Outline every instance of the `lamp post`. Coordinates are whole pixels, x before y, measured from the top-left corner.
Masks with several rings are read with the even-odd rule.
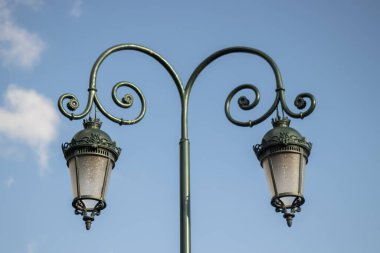
[[[129,82],[120,82],[114,85],[112,92],[112,98],[119,107],[128,108],[133,105],[134,99],[129,93],[120,100],[117,95],[117,90],[121,87],[128,87],[134,90],[138,95],[141,105],[140,113],[135,119],[129,120],[116,117],[108,112],[100,102],[97,96],[96,83],[98,69],[106,57],[113,53],[124,50],[131,50],[138,51],[150,56],[159,62],[168,72],[176,85],[181,101],[181,138],[179,143],[180,165],[180,253],[191,253],[190,232],[190,151],[188,133],[188,104],[191,91],[195,81],[200,73],[212,62],[222,56],[233,53],[246,53],[256,55],[263,59],[271,66],[276,80],[276,96],[274,102],[267,112],[257,119],[244,122],[234,119],[230,112],[231,101],[236,94],[242,90],[247,89],[254,91],[255,97],[253,102],[243,96],[238,99],[239,107],[243,110],[251,110],[259,103],[260,95],[258,88],[250,84],[241,85],[230,92],[225,103],[225,112],[229,121],[238,126],[245,127],[252,127],[264,121],[277,110],[277,116],[274,122],[274,128],[265,135],[261,144],[254,146],[254,150],[264,169],[272,195],[272,204],[278,212],[282,212],[290,227],[295,211],[300,211],[300,206],[304,203],[303,190],[303,173],[312,146],[294,129],[289,127],[289,121],[287,117],[279,117],[279,105],[283,113],[292,118],[303,118],[312,113],[316,105],[316,101],[313,95],[309,93],[300,93],[295,100],[295,106],[303,111],[299,113],[292,112],[286,104],[281,75],[276,63],[265,53],[257,49],[246,47],[232,47],[223,49],[214,53],[201,62],[193,72],[185,87],[171,65],[159,54],[145,47],[132,44],[120,44],[108,49],[98,57],[91,71],[87,104],[84,110],[78,114],[73,113],[79,106],[79,102],[74,94],[63,94],[58,101],[58,108],[63,115],[71,120],[77,120],[86,117],[94,104],[103,115],[110,120],[121,125],[132,125],[138,122],[144,117],[146,108],[145,99],[138,87]],[[88,230],[95,215],[99,215],[101,210],[106,206],[105,195],[109,177],[119,154],[120,150],[107,134],[100,129],[99,119],[90,119],[84,122],[85,129],[77,133],[70,143],[63,144],[62,148],[70,170],[73,186],[74,199],[73,204],[76,214],[82,214]],[[305,97],[311,102],[305,111],[306,105]],[[66,109],[64,104],[67,99]]]

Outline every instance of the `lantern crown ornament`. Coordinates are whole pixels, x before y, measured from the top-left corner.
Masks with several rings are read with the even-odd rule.
[[[71,141],[66,143],[62,144],[62,149],[70,172],[72,183],[72,189],[74,198],[72,204],[75,210],[75,214],[82,215],[86,225],[86,229],[89,230],[95,215],[100,215],[100,213],[106,206],[105,198],[110,178],[111,172],[120,154],[121,150],[105,131],[101,130],[101,119],[88,117],[90,118],[83,121],[84,129],[75,134]]]
[[[254,145],[254,151],[264,170],[272,196],[271,204],[275,207],[276,212],[281,212],[286,220],[289,227],[291,227],[295,212],[300,212],[305,200],[303,196],[303,190],[304,172],[312,146],[298,131],[293,128],[289,127],[291,121],[286,117],[281,117],[277,116],[272,122],[273,128],[264,135],[261,144]]]

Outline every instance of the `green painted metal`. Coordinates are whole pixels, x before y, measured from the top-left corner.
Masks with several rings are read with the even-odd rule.
[[[313,95],[309,93],[302,93],[297,96],[295,100],[295,104],[298,109],[304,109],[306,105],[305,97],[311,101],[308,109],[298,113],[292,112],[288,107],[285,101],[284,90],[279,69],[275,63],[268,55],[261,51],[250,47],[232,47],[220,50],[211,55],[201,62],[193,72],[185,87],[182,83],[176,72],[172,67],[162,56],[148,48],[139,45],[131,44],[121,44],[112,47],[103,52],[96,61],[91,72],[88,92],[89,92],[87,103],[85,108],[79,115],[68,111],[75,111],[79,106],[79,101],[75,95],[68,93],[61,95],[58,101],[58,108],[63,115],[71,120],[76,120],[81,119],[88,115],[93,105],[94,104],[105,117],[121,125],[131,125],[137,123],[144,117],[146,109],[145,99],[142,93],[134,84],[127,82],[120,82],[113,86],[112,93],[112,97],[114,101],[119,107],[126,108],[132,107],[133,97],[129,94],[125,95],[121,101],[117,97],[117,89],[123,86],[132,88],[138,94],[141,104],[141,110],[139,115],[135,119],[129,120],[116,117],[107,111],[102,105],[97,97],[96,82],[97,72],[104,59],[113,53],[124,50],[132,50],[141,52],[155,59],[165,68],[172,78],[175,84],[179,94],[181,103],[181,128],[180,151],[180,245],[180,253],[191,253],[190,226],[190,151],[188,133],[188,106],[190,94],[195,81],[201,72],[212,62],[222,56],[233,53],[246,53],[255,55],[264,59],[271,67],[274,73],[276,80],[276,95],[275,100],[269,110],[263,115],[257,119],[244,122],[236,120],[231,116],[230,109],[230,103],[235,94],[244,89],[249,89],[255,92],[256,96],[255,100],[251,103],[246,97],[240,97],[238,101],[241,109],[246,110],[251,110],[259,103],[259,91],[256,86],[249,84],[242,85],[234,89],[227,98],[225,105],[225,112],[229,121],[236,125],[246,127],[251,127],[260,123],[269,117],[280,104],[286,114],[294,118],[303,118],[312,113],[316,105],[316,101]],[[69,100],[67,104],[67,110],[64,106],[65,100]]]
[[[309,155],[312,147],[312,143],[306,141],[306,139],[295,129],[289,126],[291,121],[285,118],[278,119],[272,120],[273,128],[264,135],[262,139],[262,143],[254,146],[254,151],[257,156],[258,160],[261,161],[265,158],[265,151],[271,148],[286,146],[296,146],[304,149],[307,156]]]
[[[83,124],[84,128],[73,136],[71,142],[66,143],[62,144],[62,149],[66,159],[70,161],[71,157],[76,155],[74,151],[83,148],[87,147],[96,148],[102,148],[112,152],[114,156],[116,161],[120,154],[121,150],[111,138],[107,133],[100,129],[102,124],[100,119],[92,119],[91,116],[88,120],[84,120]]]

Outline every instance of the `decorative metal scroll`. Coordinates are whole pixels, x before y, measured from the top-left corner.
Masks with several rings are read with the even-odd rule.
[[[74,94],[66,93],[59,97],[58,104],[58,108],[63,115],[71,120],[76,120],[81,119],[88,115],[94,103],[102,114],[112,121],[122,125],[131,125],[137,123],[144,117],[146,110],[146,103],[144,95],[136,85],[130,82],[125,81],[119,82],[112,87],[112,98],[116,105],[122,108],[130,108],[134,102],[134,97],[130,94],[125,94],[120,100],[117,94],[119,88],[126,87],[135,91],[139,98],[141,105],[141,109],[139,114],[136,118],[129,120],[124,119],[121,117],[116,117],[107,111],[100,102],[97,96],[96,79],[98,70],[102,62],[112,53],[123,50],[132,50],[139,51],[152,57],[162,64],[172,77],[178,89],[182,101],[183,93],[183,86],[175,71],[165,59],[150,49],[141,46],[130,44],[122,44],[110,48],[100,55],[96,61],[92,69],[90,79],[88,93],[89,91],[87,104],[83,112],[76,114],[72,113],[79,107],[79,102],[77,98]],[[68,100],[66,105],[67,109],[66,110],[63,102]]]
[[[263,140],[261,144],[256,144],[253,148],[256,155],[260,156],[259,154],[264,150],[268,148],[269,147],[277,146],[278,147],[287,147],[288,151],[292,149],[294,145],[300,147],[304,148],[308,155],[309,154],[312,147],[312,143],[305,141],[307,140],[303,137],[299,137],[295,135],[290,135],[288,132],[284,131],[279,133],[281,135],[277,136],[272,136],[272,138],[268,140]]]
[[[85,136],[80,139],[72,139],[71,142],[67,142],[63,144],[62,145],[62,151],[65,153],[74,148],[77,148],[85,146],[89,146],[95,148],[100,147],[104,147],[108,149],[113,151],[115,154],[119,155],[121,151],[121,148],[117,147],[115,142],[110,140],[106,138],[102,138],[99,134],[90,133],[92,134],[89,136]]]
[[[238,106],[243,110],[252,110],[258,105],[260,98],[260,94],[259,90],[255,85],[249,84],[242,84],[231,91],[228,96],[225,103],[225,113],[229,121],[236,125],[246,127],[251,127],[260,123],[269,117],[275,111],[279,104],[285,113],[292,118],[303,118],[309,115],[314,111],[316,104],[315,97],[309,93],[301,93],[295,98],[294,103],[298,109],[303,111],[296,113],[290,110],[286,103],[285,98],[281,75],[279,70],[273,59],[263,52],[254,48],[244,47],[232,47],[223,49],[212,54],[199,64],[190,77],[185,88],[182,84],[177,74],[169,63],[161,56],[157,53],[149,49],[142,46],[131,44],[121,44],[110,48],[100,55],[92,68],[88,92],[89,92],[87,104],[83,112],[76,114],[72,113],[79,107],[79,102],[76,96],[68,93],[61,96],[58,102],[58,107],[62,114],[71,120],[81,119],[88,115],[94,103],[102,114],[112,121],[122,125],[131,125],[137,123],[144,117],[146,109],[146,103],[144,95],[137,86],[130,82],[122,81],[114,85],[112,89],[112,98],[116,105],[122,108],[130,108],[134,102],[134,97],[130,94],[126,94],[120,100],[117,95],[117,92],[120,87],[126,87],[130,88],[136,92],[139,98],[141,105],[141,109],[139,114],[135,119],[127,120],[120,117],[116,117],[107,111],[100,102],[97,96],[96,81],[97,72],[99,67],[106,57],[115,52],[123,50],[133,50],[138,51],[150,56],[159,62],[168,72],[172,78],[176,86],[180,96],[182,109],[182,137],[187,139],[187,121],[188,103],[191,90],[196,79],[203,70],[212,62],[222,56],[233,53],[247,53],[259,56],[265,60],[271,67],[275,76],[276,82],[276,95],[273,103],[266,113],[257,119],[245,121],[240,121],[233,118],[230,111],[231,102],[235,95],[243,90],[252,90],[255,96],[252,102],[246,97],[242,96],[238,98]],[[68,100],[66,110],[63,102]],[[307,103],[305,99],[308,99],[310,103],[306,110]]]
[[[293,118],[303,118],[311,114],[315,108],[316,104],[315,97],[309,93],[302,93],[297,96],[294,103],[297,108],[301,110],[306,108],[307,104],[305,97],[311,101],[308,109],[297,114],[291,111],[288,107],[286,103],[284,94],[285,90],[283,87],[281,75],[277,66],[273,59],[263,52],[254,48],[244,47],[229,47],[216,52],[207,58],[195,69],[186,86],[185,92],[188,97],[194,82],[202,70],[215,60],[222,56],[233,53],[247,53],[259,56],[265,60],[271,67],[275,76],[276,82],[276,96],[274,102],[267,112],[255,120],[251,120],[244,122],[236,120],[231,116],[230,109],[230,105],[231,101],[236,94],[242,90],[249,89],[255,93],[255,98],[252,103],[247,97],[243,96],[239,97],[238,102],[239,107],[243,110],[250,110],[256,107],[260,99],[260,94],[258,88],[251,84],[242,84],[231,91],[226,100],[225,105],[225,114],[230,122],[236,125],[244,127],[251,127],[260,123],[272,115],[280,102],[282,108],[286,114]]]

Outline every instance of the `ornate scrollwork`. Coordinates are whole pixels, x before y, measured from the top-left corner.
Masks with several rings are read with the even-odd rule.
[[[230,105],[231,101],[236,94],[242,90],[247,89],[253,91],[255,95],[255,97],[252,103],[250,101],[246,96],[242,96],[237,99],[239,107],[243,110],[250,110],[254,108],[259,103],[260,99],[260,93],[257,87],[253,85],[249,84],[244,84],[237,87],[230,92],[226,100],[225,107],[225,113],[228,119],[235,124],[240,126],[241,125],[246,125],[251,123],[249,122],[241,122],[236,120],[231,116],[230,109]]]
[[[181,102],[183,101],[184,92],[182,84],[176,73],[169,63],[158,54],[150,49],[141,46],[130,44],[122,44],[110,48],[98,57],[91,71],[90,82],[88,91],[89,93],[86,107],[85,108],[82,113],[76,114],[72,113],[79,107],[79,101],[75,95],[67,93],[61,96],[58,101],[58,107],[63,115],[71,120],[76,120],[81,119],[88,115],[94,103],[102,114],[112,121],[122,125],[129,125],[137,123],[144,117],[146,109],[146,103],[144,95],[137,86],[130,82],[122,81],[124,82],[119,82],[112,87],[112,98],[117,106],[127,109],[133,106],[135,98],[130,94],[125,94],[120,100],[117,95],[117,92],[120,87],[126,87],[132,89],[138,96],[141,103],[141,109],[139,115],[135,118],[131,120],[126,120],[122,118],[116,117],[107,111],[100,102],[97,96],[96,81],[97,73],[100,66],[106,57],[115,52],[123,50],[135,50],[150,56],[158,61],[167,70],[174,81],[180,94]],[[65,107],[63,102],[69,100],[66,105],[67,109]]]
[[[85,109],[82,113],[78,114],[71,113],[69,112],[70,111],[74,112],[79,106],[79,101],[75,95],[70,93],[68,93],[61,95],[58,101],[58,107],[60,111],[63,115],[71,120],[76,119],[80,119],[84,117],[90,112],[93,101],[94,96],[94,92],[90,92],[87,105]],[[64,105],[64,101],[68,101],[66,105],[66,107],[67,107],[69,111],[68,111],[67,111],[63,105]]]
[[[295,145],[303,147],[307,148],[305,149],[310,151],[312,147],[312,143],[305,141],[307,140],[303,137],[299,137],[295,135],[292,135],[287,132],[279,132],[279,136],[272,136],[270,140],[269,138],[268,140],[263,139],[261,144],[256,144],[254,147],[254,152],[257,154],[261,153],[262,150],[267,148],[269,146],[274,146],[278,145],[283,146],[281,145],[286,146],[290,149],[293,148],[289,145]]]
[[[66,105],[69,111],[75,111],[79,106],[79,102],[76,96],[72,94],[65,94],[60,97],[58,103],[58,107],[62,114],[72,120],[82,119],[84,117],[89,113],[94,102],[100,112],[101,112],[109,119],[122,125],[128,125],[136,123],[144,117],[146,109],[146,103],[145,98],[143,94],[137,86],[129,82],[119,82],[115,84],[112,90],[112,98],[116,105],[122,108],[128,108],[132,107],[134,99],[132,95],[128,94],[124,95],[120,101],[117,96],[117,92],[120,87],[127,87],[132,89],[137,94],[139,98],[141,103],[141,107],[139,115],[135,119],[131,120],[125,120],[122,118],[118,118],[112,115],[103,107],[98,98],[96,94],[96,89],[89,89],[89,94],[88,101],[87,105],[85,109],[82,113],[78,114],[71,113],[66,110],[63,105],[65,100],[70,100]],[[95,80],[93,82],[95,85]]]
[[[244,47],[229,47],[216,52],[208,57],[198,65],[192,74],[186,86],[185,92],[186,98],[188,98],[193,85],[199,74],[212,62],[222,56],[233,53],[247,53],[259,56],[269,64],[273,71],[276,81],[276,97],[271,107],[260,117],[255,120],[251,120],[244,122],[236,120],[231,116],[230,109],[230,102],[235,94],[244,89],[252,89],[256,95],[255,99],[252,103],[245,97],[240,97],[238,100],[239,107],[243,110],[251,110],[259,103],[259,92],[256,86],[250,85],[249,84],[241,85],[231,91],[226,100],[225,105],[225,112],[227,117],[230,122],[236,125],[246,127],[252,127],[260,123],[269,117],[276,109],[280,103],[284,112],[293,118],[303,118],[312,113],[315,108],[316,101],[313,95],[309,93],[301,93],[296,97],[295,102],[297,108],[302,109],[306,108],[307,104],[304,98],[307,98],[311,101],[308,109],[297,114],[293,112],[288,108],[285,100],[283,84],[282,83],[282,78],[279,69],[273,59],[263,52],[254,48]]]
[[[135,91],[138,95],[140,99],[141,102],[142,100],[144,105],[145,103],[145,99],[141,91],[133,84],[129,82],[119,82],[113,87],[112,92],[112,98],[116,105],[117,104],[119,107],[124,108],[129,108],[133,105],[134,99],[133,95],[129,94],[125,94],[122,98],[122,100],[119,100],[117,94],[117,90],[121,87],[126,87],[130,88]]]
[[[315,108],[316,104],[316,100],[314,96],[312,94],[308,93],[302,93],[298,95],[297,96],[295,99],[294,104],[297,108],[301,110],[307,107],[307,103],[305,100],[306,97],[310,102],[310,107],[304,112],[299,114],[299,118],[303,118],[307,116],[312,113]]]
[[[106,203],[102,200],[98,200],[98,201],[94,208],[88,209],[84,203],[82,198],[75,198],[72,204],[74,208],[74,212],[76,215],[80,215],[82,216],[84,221],[85,221],[86,229],[90,230],[92,222],[94,221],[94,217],[100,215],[101,211],[102,210],[106,207]]]
[[[121,150],[119,147],[117,147],[115,142],[110,140],[106,138],[102,138],[97,134],[91,133],[90,137],[86,136],[85,136],[78,140],[74,139],[69,143],[65,142],[67,143],[62,144],[62,149],[64,153],[68,151],[70,149],[74,148],[78,146],[82,146],[87,145],[94,148],[100,147],[104,147],[113,150],[116,154],[120,154]]]
[[[305,201],[303,197],[304,196],[301,196],[293,195],[294,199],[291,205],[290,206],[286,206],[279,196],[275,196],[273,197],[271,202],[273,207],[275,207],[275,211],[279,213],[279,212],[283,213],[283,216],[286,220],[289,227],[291,227],[293,218],[295,217],[295,213],[301,211],[301,207],[304,203]]]
[[[276,96],[273,103],[266,113],[254,120],[250,120],[243,122],[234,119],[230,112],[230,103],[234,96],[240,91],[244,89],[248,89],[253,91],[255,95],[252,103],[246,96],[241,96],[238,100],[238,105],[241,110],[252,110],[259,102],[260,94],[258,89],[255,85],[245,84],[241,85],[231,91],[226,100],[225,105],[225,112],[229,121],[238,126],[251,127],[260,123],[269,117],[275,111],[279,104],[285,113],[294,118],[303,118],[312,113],[316,105],[316,101],[313,95],[309,93],[302,93],[297,96],[294,102],[295,106],[301,110],[305,109],[308,105],[307,100],[310,102],[309,107],[305,110],[299,113],[292,112],[288,107],[285,100],[283,84],[280,72],[275,62],[268,55],[261,51],[253,48],[245,47],[236,47],[226,48],[216,52],[205,59],[198,66],[193,72],[184,88],[178,76],[172,67],[165,59],[155,52],[147,48],[138,45],[130,44],[121,44],[110,48],[100,55],[92,68],[89,87],[89,93],[86,107],[82,113],[76,114],[72,113],[79,107],[79,102],[75,95],[71,94],[65,94],[60,97],[58,101],[58,105],[59,109],[63,115],[72,120],[82,119],[89,113],[94,103],[101,113],[112,121],[122,125],[129,125],[137,123],[144,117],[146,108],[145,99],[141,91],[133,84],[129,82],[120,82],[115,85],[112,90],[112,97],[115,104],[122,108],[130,108],[134,103],[134,98],[131,94],[127,94],[120,99],[117,97],[117,90],[121,87],[126,87],[130,88],[136,92],[141,102],[141,110],[139,115],[133,120],[126,120],[122,118],[115,117],[104,108],[100,102],[96,94],[96,78],[99,67],[106,57],[115,52],[123,50],[133,50],[141,52],[157,60],[169,73],[176,85],[181,99],[182,109],[182,137],[187,140],[187,124],[188,102],[192,87],[196,79],[205,67],[218,58],[225,55],[233,53],[247,53],[259,56],[265,60],[271,67],[275,76],[276,82]],[[67,109],[64,108],[64,101],[68,99]]]
[[[294,118],[303,118],[307,116],[312,113],[316,105],[316,101],[313,95],[309,93],[302,93],[298,95],[295,99],[294,104],[297,108],[301,110],[306,108],[307,104],[305,98],[309,99],[310,103],[309,108],[305,111],[297,114],[293,112],[287,107],[284,96],[284,88],[279,88],[275,90],[277,95],[274,102],[268,111],[261,117],[256,120],[250,120],[245,122],[241,122],[233,118],[230,113],[230,104],[233,97],[235,95],[240,91],[247,87],[247,85],[241,85],[231,91],[226,100],[225,105],[225,111],[226,115],[230,122],[236,125],[241,126],[247,126],[251,127],[260,123],[269,117],[275,111],[279,104],[280,104],[285,113]],[[258,104],[259,100],[259,92],[256,86],[251,86],[250,89],[255,90],[256,98],[254,102],[250,104],[248,99],[243,96],[238,99],[238,103],[239,107],[243,110],[250,110],[254,108]],[[277,86],[282,85],[282,83],[278,81]],[[276,80],[281,80],[280,78]]]
[[[76,97],[72,97],[67,104],[68,109],[71,111],[72,111],[76,110],[79,106],[79,102],[77,98]]]

